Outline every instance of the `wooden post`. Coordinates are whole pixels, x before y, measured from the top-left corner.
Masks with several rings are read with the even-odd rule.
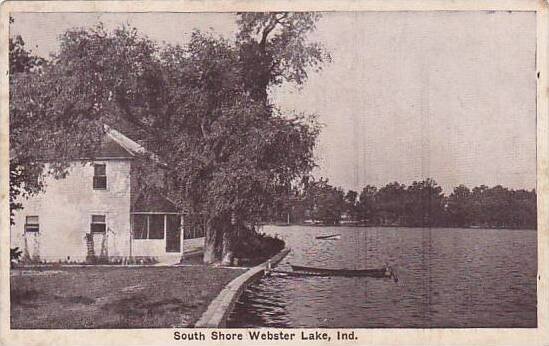
[[[167,253],[168,242],[167,235],[167,214],[164,214],[164,239],[165,241],[164,252]]]
[[[266,264],[266,269],[265,267],[264,275],[268,276],[270,275],[272,271],[272,267],[271,260],[269,259]]]
[[[129,256],[131,259],[132,255],[132,243],[133,237],[134,221],[134,217],[131,213],[130,216],[130,229],[129,250]]]
[[[180,225],[179,229],[180,235],[180,245],[181,259],[181,263],[184,259],[184,239],[185,235],[184,226],[184,215],[182,214],[180,214]]]

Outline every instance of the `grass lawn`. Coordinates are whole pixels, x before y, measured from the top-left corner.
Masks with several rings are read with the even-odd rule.
[[[198,265],[183,267],[75,267],[47,268],[13,271],[10,279],[11,285],[11,329],[97,328],[148,328],[161,327],[165,328],[193,326],[210,303],[227,283],[242,273],[242,269],[217,268]]]

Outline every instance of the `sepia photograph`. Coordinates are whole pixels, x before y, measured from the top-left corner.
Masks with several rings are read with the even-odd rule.
[[[9,43],[8,107],[9,133],[9,179],[4,179],[9,232],[9,330],[170,329],[169,340],[200,341],[204,334],[195,328],[215,328],[205,340],[240,341],[236,330],[248,329],[244,340],[358,342],[357,329],[539,328],[538,299],[538,107],[538,30],[537,11],[493,10],[411,11],[137,11],[58,11],[14,11],[6,14]]]

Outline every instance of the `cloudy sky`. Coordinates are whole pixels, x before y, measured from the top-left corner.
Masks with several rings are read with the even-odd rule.
[[[333,61],[319,74],[313,74],[302,90],[287,86],[273,90],[272,96],[282,108],[317,114],[324,126],[316,153],[319,165],[314,175],[328,177],[333,184],[357,190],[367,184],[380,186],[395,180],[404,183],[432,176],[447,192],[460,183],[470,186],[500,184],[514,188],[535,188],[536,144],[535,14],[530,12],[348,12],[324,14],[312,39],[322,42],[332,55]],[[154,40],[185,44],[193,29],[210,30],[231,38],[236,28],[233,14],[137,13],[130,14],[54,13],[20,13],[13,15],[15,21],[10,30],[11,35],[20,34],[35,53],[45,56],[58,49],[57,36],[66,29],[77,26],[89,26],[101,21],[108,27],[129,23]]]

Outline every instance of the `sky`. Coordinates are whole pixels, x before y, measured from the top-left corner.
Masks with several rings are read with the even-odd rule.
[[[407,184],[429,177],[433,178],[448,192],[461,183],[471,187],[483,184],[490,186],[499,184],[512,188],[534,188],[536,181],[536,83],[535,70],[536,28],[535,13],[499,11],[447,12],[325,12],[310,40],[322,43],[334,59],[319,73],[311,73],[306,84],[299,89],[287,84],[272,90],[272,100],[284,110],[316,114],[323,127],[315,154],[319,167],[314,170],[315,176],[328,178],[331,184],[359,191],[367,184],[381,186],[393,181]],[[186,44],[193,29],[216,32],[228,38],[233,37],[236,29],[235,15],[226,13],[15,13],[10,35],[21,34],[29,48],[39,55],[46,56],[58,49],[57,36],[71,27],[87,27],[102,21],[108,29],[123,24],[130,24],[152,39],[162,42]]]

